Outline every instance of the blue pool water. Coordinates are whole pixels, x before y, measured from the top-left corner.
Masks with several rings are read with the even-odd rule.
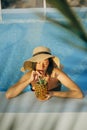
[[[52,24],[49,22],[45,21],[45,17],[42,19],[35,13],[39,11],[41,12],[43,16],[45,15],[43,9],[35,9],[37,10],[28,9],[22,10],[24,9],[20,9],[18,10],[3,10],[2,12],[2,16],[3,20],[0,24],[0,91],[5,91],[12,85],[18,81],[23,74],[20,70],[24,61],[29,58],[31,57],[32,51],[35,47],[40,45],[49,47],[52,51],[52,53],[60,58],[61,62],[64,66],[64,72],[65,72],[77,83],[84,93],[87,93],[87,47],[86,43],[73,34],[66,30],[62,28]],[[85,28],[87,28],[87,9],[75,9],[79,16],[82,20],[82,22]],[[59,13],[51,9],[48,9],[46,14],[53,18],[60,20],[62,22],[66,21],[63,16]],[[31,89],[28,87],[23,91],[28,91]],[[65,88],[63,85],[62,89],[65,90]],[[79,48],[76,46],[80,46]]]

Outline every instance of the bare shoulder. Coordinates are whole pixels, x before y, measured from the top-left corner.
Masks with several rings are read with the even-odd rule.
[[[32,71],[30,71],[26,73],[21,77],[22,78],[18,81],[21,82],[22,82],[30,78]]]
[[[67,74],[61,70],[57,68],[54,68],[52,74],[53,76],[54,74],[57,79],[63,81],[61,80],[66,80],[64,81],[68,80],[66,81],[71,80]]]

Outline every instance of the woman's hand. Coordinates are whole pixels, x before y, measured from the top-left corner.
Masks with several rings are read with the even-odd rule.
[[[44,101],[49,100],[52,96],[53,98],[53,93],[52,92],[48,92],[50,93],[46,94],[46,99],[45,97]]]
[[[49,100],[52,96],[52,92],[48,92],[50,93],[46,94],[46,98],[43,100],[42,100],[38,98],[39,101],[45,101]]]
[[[41,75],[38,71],[32,71],[30,79],[31,82],[35,81],[36,82]]]

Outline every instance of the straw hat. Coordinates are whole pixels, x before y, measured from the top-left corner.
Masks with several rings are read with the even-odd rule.
[[[22,73],[23,72],[27,70],[32,70],[32,69],[33,64],[31,63],[36,62],[40,62],[46,59],[51,58],[52,58],[56,67],[61,68],[60,62],[59,58],[54,56],[51,54],[51,50],[49,48],[42,46],[38,46],[40,47],[36,47],[33,51],[32,57],[25,61],[23,67],[21,69]]]

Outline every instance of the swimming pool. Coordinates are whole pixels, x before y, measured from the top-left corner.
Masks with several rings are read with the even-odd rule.
[[[60,58],[61,62],[64,66],[64,72],[66,72],[79,86],[86,95],[87,91],[87,48],[86,43],[73,34],[59,26],[58,27],[45,20],[45,15],[47,15],[56,19],[57,19],[62,22],[66,22],[65,18],[59,13],[56,10],[48,8],[46,14],[45,14],[43,9],[17,9],[3,10],[2,13],[2,19],[3,19],[0,23],[0,91],[5,91],[19,79],[23,74],[20,70],[24,61],[28,58],[31,57],[32,50],[37,46],[42,45],[49,47],[52,51],[52,53]],[[80,17],[81,17],[84,27],[87,28],[87,10],[86,8],[78,9],[80,8],[75,8],[75,9]],[[43,20],[35,13],[40,12],[41,12],[43,16]],[[28,91],[31,89],[28,87],[23,91]],[[65,90],[64,85],[61,89]],[[79,44],[79,48],[77,47]]]

